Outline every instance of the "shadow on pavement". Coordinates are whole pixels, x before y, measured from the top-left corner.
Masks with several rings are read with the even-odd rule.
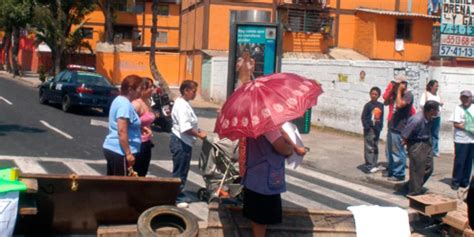
[[[32,127],[28,127],[12,124],[0,124],[0,136],[5,136],[7,132],[8,133],[14,132],[29,133],[42,133],[47,131],[45,130]]]

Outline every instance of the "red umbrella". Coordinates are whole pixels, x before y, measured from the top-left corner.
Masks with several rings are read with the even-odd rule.
[[[227,100],[223,106],[219,115],[216,121],[215,131],[221,138],[226,137],[233,140],[243,137],[250,137],[255,138],[268,131],[276,129],[286,122],[302,116],[308,109],[317,104],[317,98],[323,91],[320,85],[314,80],[310,80],[298,75],[290,73],[277,73],[267,76],[261,77],[256,80],[243,85],[234,92]]]

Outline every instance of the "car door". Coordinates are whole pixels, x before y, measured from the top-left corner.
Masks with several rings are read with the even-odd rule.
[[[60,101],[61,103],[64,92],[65,86],[66,85],[70,82],[72,74],[70,71],[66,71],[61,75],[60,75],[56,78],[55,79],[54,84],[51,86],[50,86],[53,98],[54,101],[59,103]]]
[[[53,102],[58,102],[57,98],[55,98],[55,87],[60,78],[63,76],[66,71],[62,71],[49,81],[45,83],[44,90],[44,91],[46,98],[47,99]]]

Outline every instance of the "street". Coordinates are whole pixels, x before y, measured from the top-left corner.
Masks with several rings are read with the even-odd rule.
[[[22,82],[0,77],[0,108],[2,116],[0,118],[0,167],[18,166],[22,172],[29,173],[69,174],[74,173],[81,175],[104,175],[106,170],[106,163],[102,153],[102,144],[107,132],[107,117],[102,115],[99,110],[76,110],[72,113],[64,113],[58,105],[41,105],[38,101],[38,92],[36,88]],[[407,207],[408,203],[407,199],[383,188],[357,183],[353,180],[347,180],[307,167],[300,167],[294,170],[287,169],[287,192],[283,194],[284,206],[295,207],[344,210],[349,206],[366,204]],[[170,177],[172,168],[171,155],[168,148],[169,140],[169,134],[155,132],[153,139],[155,145],[150,169],[149,176]],[[202,220],[207,220],[207,205],[196,198],[196,191],[205,185],[198,167],[198,159],[201,149],[201,143],[199,140],[193,149],[193,159],[188,179],[187,192],[194,202],[189,209]],[[196,113],[200,117],[206,114],[206,110],[197,108]]]

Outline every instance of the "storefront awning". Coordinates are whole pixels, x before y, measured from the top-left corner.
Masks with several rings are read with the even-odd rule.
[[[387,15],[405,17],[417,17],[434,19],[438,19],[441,17],[437,16],[429,15],[425,14],[409,12],[405,12],[393,11],[376,9],[366,8],[360,8],[362,7],[355,9],[359,12],[374,13],[372,14]]]

